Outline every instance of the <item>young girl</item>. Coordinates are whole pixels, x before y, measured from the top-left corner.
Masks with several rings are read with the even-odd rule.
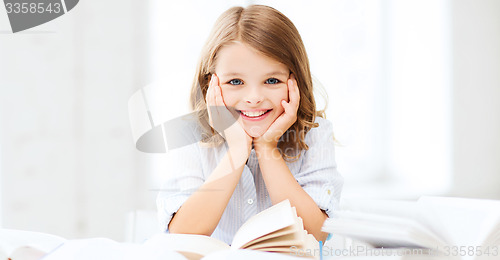
[[[169,152],[169,173],[171,177],[165,184],[157,199],[160,221],[165,232],[211,235],[229,244],[238,228],[253,215],[287,198],[303,220],[305,229],[318,240],[325,241],[328,234],[321,232],[322,224],[337,208],[343,181],[336,169],[332,124],[321,117],[321,113],[316,111],[311,75],[306,51],[298,31],[290,20],[272,7],[253,5],[246,8],[238,7],[230,8],[219,17],[202,52],[191,92],[191,108],[197,112],[197,118],[188,129],[182,129],[182,133],[204,138],[201,142],[179,148]]]

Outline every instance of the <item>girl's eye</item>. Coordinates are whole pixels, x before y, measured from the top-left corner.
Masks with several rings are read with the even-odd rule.
[[[270,78],[266,80],[266,84],[278,84],[280,81],[278,79],[274,78]]]
[[[243,82],[239,79],[233,79],[228,82],[228,83],[232,85],[241,85]]]

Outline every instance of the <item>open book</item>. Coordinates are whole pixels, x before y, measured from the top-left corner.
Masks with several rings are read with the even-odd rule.
[[[67,240],[65,238],[49,234],[37,232],[19,230],[5,229],[0,229],[0,259],[2,260],[10,258],[14,260],[19,259],[37,259],[44,255],[48,252],[62,244]]]
[[[96,238],[67,240],[63,238],[48,234],[15,230],[0,229],[0,260],[10,257],[14,260],[33,260],[37,259],[50,260],[83,259],[182,259],[199,259],[206,256],[205,259],[232,258],[261,259],[276,258],[277,254],[267,254],[263,252],[277,252],[284,260],[288,256],[311,256],[319,254],[319,244],[313,236],[304,230],[302,219],[296,215],[295,207],[291,207],[289,200],[285,200],[255,215],[242,225],[234,237],[231,246],[214,238],[208,236],[184,234],[157,234],[141,244],[120,243],[107,238]],[[235,250],[237,249],[253,249],[251,250]]]
[[[192,259],[200,258],[213,252],[224,250],[249,249],[270,252],[284,253],[289,255],[298,256],[312,256],[315,252],[319,252],[319,244],[313,235],[309,234],[304,229],[302,219],[298,217],[295,208],[291,206],[289,200],[285,200],[257,214],[244,223],[236,233],[230,246],[221,241],[211,237],[199,235],[181,234],[160,234],[145,242],[145,244],[156,244],[174,250],[183,254]]]
[[[438,255],[466,259],[485,258],[500,259],[500,201],[494,200],[425,196],[416,201],[381,200],[367,199],[344,199],[341,203],[341,210],[336,213],[336,217],[328,219],[324,223],[322,231],[348,237],[365,242],[375,247],[393,248],[398,247],[428,248]]]

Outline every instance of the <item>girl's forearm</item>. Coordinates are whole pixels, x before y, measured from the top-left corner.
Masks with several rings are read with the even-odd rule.
[[[243,150],[229,149],[228,153],[224,156],[222,160],[202,186],[187,199],[174,216],[169,225],[169,229],[171,233],[199,234],[210,236],[216,228],[240,178],[246,161],[248,157]]]
[[[303,189],[298,183],[288,168],[279,151],[278,148],[265,148],[259,149],[255,148],[262,174],[264,180],[273,205],[286,199],[290,200],[291,205],[295,207],[299,216],[303,219],[305,229],[310,233],[319,241],[325,241],[328,234],[321,231],[322,226],[327,217],[326,213],[319,209],[314,201]]]

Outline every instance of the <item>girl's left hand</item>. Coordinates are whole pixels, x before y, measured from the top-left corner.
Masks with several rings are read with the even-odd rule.
[[[276,148],[279,140],[282,135],[296,122],[297,118],[297,113],[299,105],[300,97],[299,89],[294,75],[292,73],[287,82],[289,101],[283,100],[281,101],[284,111],[270,126],[266,132],[261,136],[253,139],[255,149],[264,148]]]

